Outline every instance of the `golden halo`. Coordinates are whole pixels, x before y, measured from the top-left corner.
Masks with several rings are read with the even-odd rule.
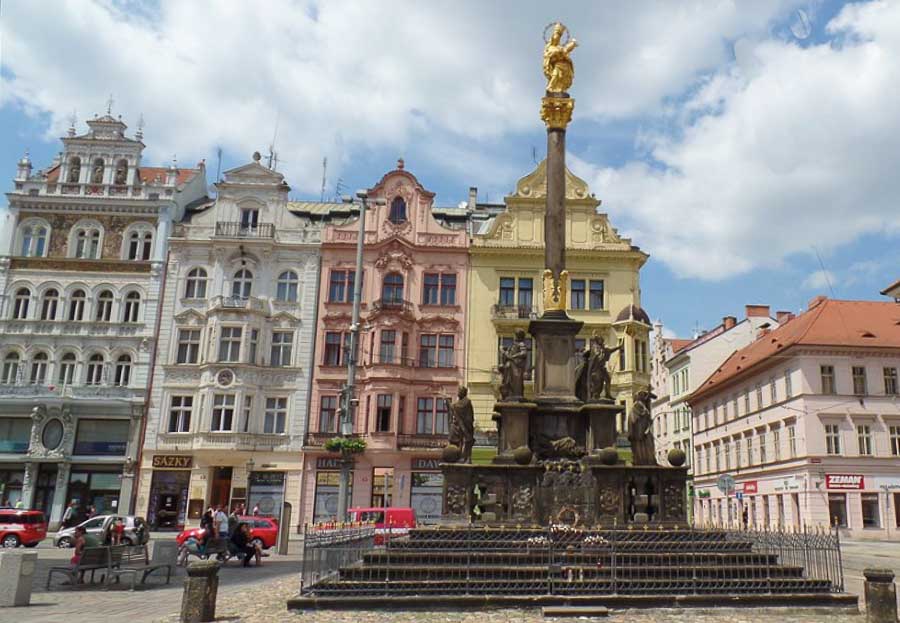
[[[547,34],[550,29],[554,27],[558,24],[562,27],[563,31],[563,35],[560,40],[560,44],[564,45],[568,42],[570,38],[570,34],[566,26],[560,22],[550,22],[545,28],[543,32],[543,39],[546,44],[550,40]]]

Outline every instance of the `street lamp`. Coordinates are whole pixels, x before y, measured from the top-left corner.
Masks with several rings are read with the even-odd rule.
[[[364,190],[356,191],[356,197],[359,201],[359,223],[356,253],[356,267],[354,277],[354,291],[350,332],[351,337],[349,348],[347,382],[341,392],[339,425],[340,437],[345,438],[351,435],[353,430],[352,415],[353,407],[358,404],[358,399],[354,398],[354,390],[356,373],[360,323],[360,302],[362,291],[363,256],[368,198],[368,192]],[[349,490],[352,460],[342,455],[338,499],[338,509],[337,513],[339,521],[347,521],[347,495]],[[342,201],[348,204],[356,203],[351,196],[343,196]],[[382,206],[386,204],[383,198],[374,199],[375,205]]]

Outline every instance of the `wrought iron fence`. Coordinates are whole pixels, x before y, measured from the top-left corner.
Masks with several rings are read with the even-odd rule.
[[[375,524],[345,524],[331,523],[333,524],[304,525],[303,556],[301,578],[301,593],[305,592],[311,587],[336,575],[340,570],[360,563],[364,554],[374,549],[375,537]]]
[[[304,591],[318,596],[437,595],[604,595],[823,594],[844,592],[839,535],[829,530],[761,531],[683,528],[646,528],[642,526],[581,529],[560,525],[548,527],[481,527],[470,525],[454,527],[442,526],[415,529],[408,533],[389,530],[376,536],[381,545],[365,551],[353,540],[351,545],[318,542],[311,549],[310,567],[318,571],[317,579],[307,575],[304,559]]]

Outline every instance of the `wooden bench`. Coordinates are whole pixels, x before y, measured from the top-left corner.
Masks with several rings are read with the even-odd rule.
[[[112,583],[113,577],[118,583],[122,575],[131,575],[130,587],[133,591],[139,574],[141,584],[145,583],[147,577],[155,571],[161,569],[166,569],[166,584],[170,583],[174,563],[170,561],[164,562],[150,561],[146,544],[137,546],[115,546],[110,548],[110,567],[107,581]]]
[[[94,580],[94,575],[97,570],[103,570],[108,573],[110,566],[110,549],[106,547],[88,547],[83,550],[79,563],[73,566],[71,565],[64,567],[52,567],[48,573],[46,585],[46,589],[49,590],[52,577],[55,573],[64,575],[69,578],[69,583],[73,586],[83,581],[84,572],[91,571],[91,584]]]

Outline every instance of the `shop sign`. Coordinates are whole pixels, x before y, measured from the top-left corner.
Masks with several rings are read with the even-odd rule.
[[[864,476],[857,474],[826,474],[826,489],[831,490],[863,490],[865,487]]]
[[[322,470],[341,470],[344,459],[338,457],[319,457],[316,462],[316,468]],[[352,465],[353,459],[349,459]]]
[[[743,494],[758,494],[758,482],[754,480],[755,481],[747,481],[743,483]]]
[[[697,497],[700,498],[709,498],[711,494],[710,490],[707,489],[697,490]]]
[[[192,456],[176,455],[155,455],[152,459],[152,467],[156,468],[177,469],[188,469],[192,468]]]
[[[439,470],[440,459],[434,458],[413,458],[411,462],[411,468],[415,470]]]
[[[277,472],[255,471],[250,473],[249,482],[249,486],[282,486],[284,481],[284,472]]]
[[[790,477],[781,479],[775,481],[774,489],[776,492],[793,491],[798,491],[801,487],[800,483],[794,475]]]

